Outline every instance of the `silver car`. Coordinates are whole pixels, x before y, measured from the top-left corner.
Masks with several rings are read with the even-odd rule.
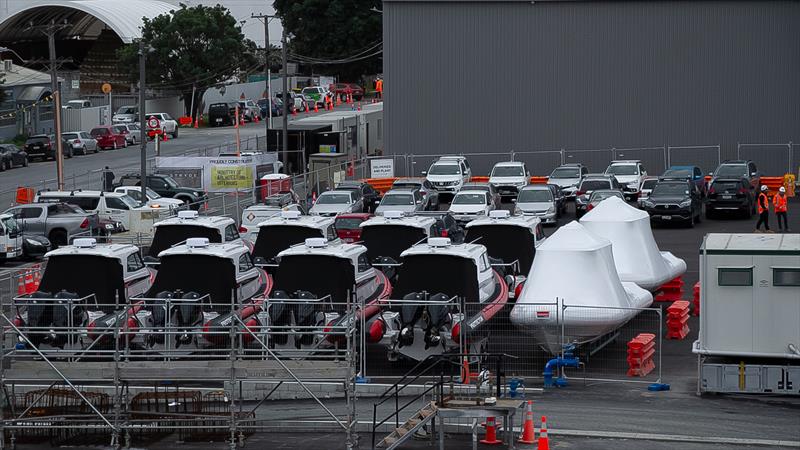
[[[555,168],[548,178],[548,183],[558,185],[565,197],[570,198],[575,198],[579,186],[584,176],[588,175],[588,169],[584,166],[580,164],[566,164]]]
[[[539,218],[543,224],[556,224],[558,217],[558,206],[552,190],[548,185],[529,185],[521,190],[517,198],[514,213],[517,215],[533,215]]]
[[[309,215],[330,216],[334,216],[338,214],[364,212],[364,208],[363,201],[356,197],[356,193],[352,191],[341,191],[333,190],[322,193],[318,198],[316,202],[309,211]]]
[[[405,214],[411,214],[420,211],[426,210],[427,203],[419,190],[391,190],[384,195],[375,211],[375,215],[382,215],[387,211],[399,211]]]
[[[62,133],[63,140],[71,146],[73,154],[77,154],[86,155],[90,153],[98,153],[97,141],[87,132],[80,131],[78,132],[68,132]]]
[[[121,123],[125,124],[128,123],[132,123],[138,121],[139,115],[138,107],[134,105],[130,105],[126,106],[123,106],[119,108],[112,118],[112,122],[115,124]]]

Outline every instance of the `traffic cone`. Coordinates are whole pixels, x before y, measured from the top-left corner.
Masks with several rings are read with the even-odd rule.
[[[194,128],[197,129],[199,128],[199,118],[196,118],[194,122]]]
[[[336,106],[340,106],[341,104],[341,97],[342,96],[338,95],[336,97]]]
[[[168,141],[168,137],[167,132],[166,134],[165,132],[161,134],[162,138],[162,142],[166,142]]]
[[[317,113],[319,112],[318,107],[318,105],[316,101],[314,103],[314,112]]]
[[[522,434],[518,441],[519,443],[530,444],[535,444],[535,435],[533,414],[532,407],[532,401],[528,400],[526,406],[525,417]]]
[[[348,104],[352,104],[353,102],[352,94],[348,94],[347,97],[347,102]]]
[[[357,110],[360,111],[362,110],[361,103],[362,102],[358,102],[358,106]]]
[[[255,123],[259,123],[260,119],[260,115],[258,114],[257,113],[254,117],[254,121]]]
[[[25,293],[27,294],[31,294],[37,291],[34,283],[33,272],[34,271],[30,270],[25,273],[24,279],[25,287]]]
[[[499,445],[503,442],[497,439],[495,417],[488,417],[486,423],[486,434],[484,439],[479,442],[487,445]]]
[[[541,416],[541,422],[540,433],[537,445],[537,450],[549,450],[549,441],[547,433],[546,416]]]
[[[297,115],[297,110],[293,105],[292,107],[291,114],[296,117]]]
[[[27,293],[26,288],[24,281],[24,276],[20,273],[18,285],[18,290],[17,294],[21,296],[21,295],[25,295]]]

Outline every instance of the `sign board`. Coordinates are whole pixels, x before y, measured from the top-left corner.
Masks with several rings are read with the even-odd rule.
[[[247,165],[230,165],[232,166],[213,165],[211,168],[211,180],[210,191],[216,191],[234,189],[244,190],[254,187],[253,168]]]
[[[71,81],[71,88],[74,89],[80,89],[80,80],[76,80],[74,79],[72,80]]]
[[[160,123],[159,119],[155,117],[152,117],[148,119],[147,123],[148,127],[152,129],[156,129],[160,128]]]
[[[101,88],[102,92],[105,94],[109,94],[112,90],[112,86],[108,83],[104,83]]]
[[[160,173],[169,174],[193,187],[206,190],[210,192],[229,192],[253,189],[260,186],[259,178],[265,174],[277,172],[282,166],[275,153],[267,153],[248,156],[234,157],[190,157],[184,156],[156,157],[156,171]]]
[[[335,145],[329,145],[325,144],[319,146],[319,153],[337,153],[337,146]]]
[[[394,159],[374,159],[370,160],[370,164],[371,178],[394,178]]]

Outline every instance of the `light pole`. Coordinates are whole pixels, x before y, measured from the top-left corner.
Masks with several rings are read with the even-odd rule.
[[[146,52],[143,37],[139,42],[139,48],[138,52],[139,60],[139,110],[140,132],[141,149],[140,166],[141,206],[145,206],[147,202],[147,189],[146,166],[147,155],[146,114]]]
[[[269,129],[271,128],[273,117],[272,112],[271,73],[269,59],[270,50],[269,37],[269,21],[277,16],[262,14],[251,14],[251,18],[256,18],[264,21],[264,45],[265,63],[264,72],[266,85],[265,90],[267,97],[268,117],[269,121],[265,121],[265,150],[268,150],[268,141]],[[286,112],[284,106],[284,116]],[[284,102],[286,101],[284,97]]]

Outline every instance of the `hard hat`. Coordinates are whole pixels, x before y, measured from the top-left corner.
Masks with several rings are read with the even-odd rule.
[[[779,188],[779,192],[784,193],[786,192],[786,188],[782,186]]]
[[[761,187],[761,191],[764,192],[768,190],[768,187],[766,185],[762,185]]]

